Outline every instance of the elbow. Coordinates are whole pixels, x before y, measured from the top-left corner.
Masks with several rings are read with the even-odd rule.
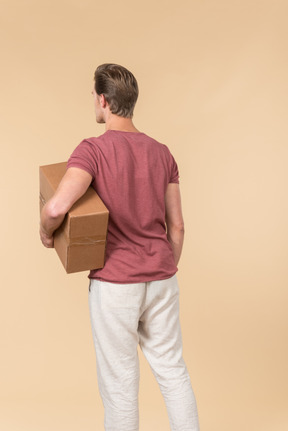
[[[65,210],[51,201],[49,202],[47,202],[45,209],[46,215],[48,219],[53,220],[59,220],[57,219],[62,218],[65,216],[66,212]]]
[[[185,232],[184,221],[182,220],[178,222],[173,224],[172,227],[173,230],[184,233]]]
[[[183,239],[184,237],[185,231],[184,224],[183,222],[182,224],[181,224],[177,226],[177,230],[180,237],[181,236]]]
[[[168,232],[173,235],[173,234],[175,235],[184,236],[185,231],[184,222],[177,222],[179,223],[174,223],[167,226],[168,228]]]

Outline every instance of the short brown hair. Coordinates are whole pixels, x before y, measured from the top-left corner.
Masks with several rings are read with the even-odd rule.
[[[103,94],[108,102],[111,113],[127,118],[132,118],[134,109],[138,96],[139,91],[137,82],[133,74],[128,70],[122,66],[115,64],[106,63],[99,66],[97,68],[94,75],[95,85],[95,90],[98,95]]]

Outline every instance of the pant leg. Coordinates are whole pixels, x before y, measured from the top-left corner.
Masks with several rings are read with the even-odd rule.
[[[179,319],[179,290],[176,275],[168,280],[156,281],[147,284],[145,308],[140,318],[139,331],[139,342],[142,350],[149,363],[154,374],[159,384],[167,408],[171,430],[174,431],[199,431],[198,415],[196,402],[189,375],[182,356],[182,341],[180,324]]]
[[[139,426],[138,407],[139,368],[137,348],[139,339],[137,331],[141,305],[145,289],[145,284],[123,285],[103,282],[91,279],[89,291],[89,302],[90,314],[96,357],[99,390],[103,401],[105,412],[105,431],[138,431]]]

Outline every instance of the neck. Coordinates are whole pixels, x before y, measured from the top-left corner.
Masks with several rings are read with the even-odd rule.
[[[126,118],[118,116],[114,114],[111,114],[106,120],[106,131],[109,130],[116,130],[130,132],[136,132],[141,133],[135,127],[133,123],[131,118]]]

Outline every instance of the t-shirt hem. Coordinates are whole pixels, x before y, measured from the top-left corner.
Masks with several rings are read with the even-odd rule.
[[[89,273],[88,277],[89,279],[93,279],[105,282],[117,284],[129,284],[144,283],[169,279],[175,275],[178,271],[178,267],[172,274],[160,277],[146,277],[137,279],[118,281],[120,280],[115,281],[115,279],[107,279],[104,277],[91,276]]]
[[[91,175],[94,180],[94,173],[90,169],[85,166],[84,167],[81,163],[73,162],[68,162],[67,165],[67,169],[73,167],[79,168],[85,171]]]

